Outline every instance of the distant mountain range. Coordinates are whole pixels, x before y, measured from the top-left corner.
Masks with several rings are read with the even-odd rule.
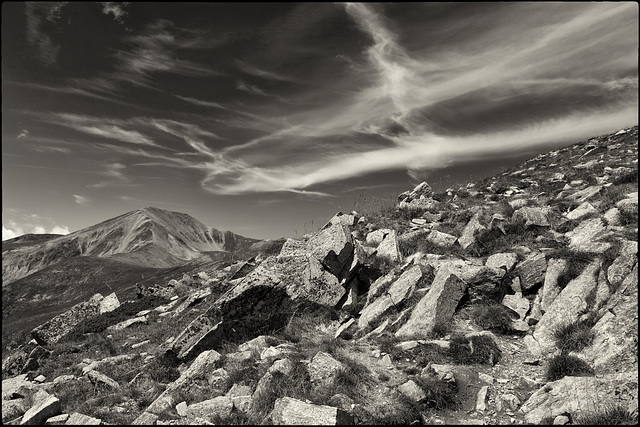
[[[155,268],[163,268],[179,266],[213,252],[234,252],[246,249],[261,240],[248,238],[230,232],[208,227],[201,222],[187,214],[148,207],[121,215],[67,235],[26,235],[2,242],[2,272],[3,286],[67,259],[81,256],[107,258],[134,265]]]

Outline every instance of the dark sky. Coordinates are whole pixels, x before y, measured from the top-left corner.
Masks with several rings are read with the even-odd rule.
[[[393,203],[396,195],[427,179],[437,190],[483,177],[526,156],[637,124],[638,108],[638,3],[630,2],[387,3],[383,4],[284,3],[2,3],[2,141],[3,239],[26,233],[69,233],[132,210],[151,206],[188,213],[210,226],[251,237],[268,238],[300,235],[318,228],[337,211],[368,210]]]

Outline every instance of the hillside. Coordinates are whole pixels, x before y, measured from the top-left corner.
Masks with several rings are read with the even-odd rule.
[[[125,302],[125,294],[95,295],[31,330],[34,340],[3,351],[3,422],[34,423],[50,421],[122,424],[511,424],[638,424],[638,130],[637,126],[545,153],[479,182],[435,193],[426,181],[400,195],[391,207],[336,214],[325,226],[301,239],[288,239],[243,262],[191,263],[168,281],[155,280],[136,290],[136,300]]]
[[[3,287],[7,284],[66,259],[79,256],[112,257],[116,260],[149,267],[162,268],[177,266],[200,257],[204,252],[215,251],[231,252],[245,248],[258,241],[208,227],[189,215],[177,212],[172,212],[150,207],[127,213],[64,236],[55,237],[36,245],[3,247]]]

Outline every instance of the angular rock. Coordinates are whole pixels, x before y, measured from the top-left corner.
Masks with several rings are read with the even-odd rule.
[[[348,425],[353,424],[353,417],[347,413],[335,407],[320,405],[316,405],[288,397],[283,397],[276,400],[272,413],[271,418],[274,425]]]
[[[598,212],[589,202],[584,202],[573,210],[566,214],[566,218],[570,220],[576,220],[588,215],[593,214]]]
[[[368,246],[377,247],[391,231],[390,229],[377,229],[367,234],[365,241]]]
[[[519,276],[523,290],[527,290],[544,281],[547,264],[545,256],[542,252],[533,252],[528,254],[525,260],[518,264],[515,270]]]
[[[476,405],[475,410],[478,412],[483,412],[487,410],[487,402],[488,386],[485,385],[480,388],[477,394],[476,399]]]
[[[105,297],[100,303],[98,312],[101,314],[112,311],[119,307],[120,303],[115,292],[113,292]]]
[[[21,398],[17,399],[7,400],[2,400],[2,424],[6,424],[7,422],[15,419],[21,416],[26,412],[28,408],[27,403],[25,398]]]
[[[620,254],[607,270],[607,278],[614,289],[618,287],[630,274],[637,263],[637,243],[634,248],[625,253]]]
[[[528,312],[530,308],[530,304],[528,299],[524,298],[519,292],[514,295],[505,295],[502,301],[502,304],[514,311],[518,314],[518,319],[523,320]]]
[[[584,189],[576,192],[571,195],[566,197],[569,200],[573,200],[579,203],[582,203],[588,200],[597,194],[603,189],[603,185],[598,185],[594,186],[591,186]]]
[[[213,417],[217,417],[224,418],[229,417],[233,409],[233,402],[231,398],[224,396],[220,396],[190,405],[186,409],[187,417],[200,417],[209,420]]]
[[[579,314],[589,310],[589,295],[597,288],[597,277],[600,267],[599,261],[595,260],[585,268],[583,272],[576,278],[569,282],[559,295],[555,299],[544,314],[537,325],[533,336],[540,345],[543,353],[554,351],[556,347],[555,345],[554,332],[558,326],[574,322],[578,319]]]
[[[157,420],[159,419],[158,415],[144,411],[132,422],[132,425],[155,425]]]
[[[174,316],[181,314],[184,310],[201,302],[210,295],[212,292],[211,288],[207,287],[190,294],[184,302],[177,307],[174,311]]]
[[[147,324],[148,320],[146,316],[141,316],[143,317],[137,317],[125,320],[114,325],[108,327],[107,330],[110,331],[116,331],[124,329],[136,324]]]
[[[352,336],[355,331],[357,325],[355,318],[350,318],[349,320],[339,326],[334,335],[334,339],[341,338],[348,339]]]
[[[496,405],[496,408],[498,412],[504,411],[508,411],[515,412],[518,408],[521,403],[517,396],[511,393],[508,393],[501,395]]]
[[[638,389],[637,371],[612,374],[600,378],[596,377],[581,377],[567,376],[559,380],[548,383],[533,394],[520,409],[525,414],[525,423],[536,424],[541,424],[543,419],[560,415],[566,414],[573,419],[584,413],[602,411],[609,406],[619,404],[623,398],[627,401],[634,401],[637,409]]]
[[[92,370],[88,372],[87,376],[94,385],[102,384],[114,391],[120,391],[121,389],[120,385],[116,381],[101,373],[95,370]]]
[[[514,253],[497,253],[488,257],[485,263],[485,266],[495,268],[504,268],[508,273],[513,269],[517,262],[517,255]]]
[[[615,207],[608,209],[603,216],[608,225],[610,225],[617,226],[621,224],[622,217],[619,209]]]
[[[70,415],[64,425],[100,425],[103,420],[86,415],[79,413],[75,412]]]
[[[400,261],[402,259],[402,255],[400,254],[397,237],[397,234],[395,230],[391,230],[384,238],[381,243],[377,246],[376,251],[376,256],[387,259],[394,262]]]
[[[446,233],[440,232],[436,230],[433,230],[427,235],[426,240],[429,242],[439,247],[445,248],[449,248],[454,246],[457,240],[457,237]]]
[[[430,289],[426,295],[416,304],[408,320],[395,334],[396,337],[408,337],[420,334],[425,335],[431,333],[436,324],[449,321],[453,314],[457,305],[467,288],[467,284],[456,274],[460,271],[454,268],[451,263],[445,263],[439,267]]]
[[[336,360],[328,354],[320,351],[313,358],[307,367],[310,377],[311,382],[314,387],[326,387],[331,386],[333,381],[340,371],[344,369],[344,365],[340,362]]]
[[[320,263],[326,267],[328,271],[340,280],[344,279],[352,262],[354,245],[352,237],[348,227],[340,222],[332,223],[330,222],[308,239],[307,246],[309,251]]]
[[[33,396],[33,403],[30,409],[25,412],[21,420],[20,425],[42,425],[49,418],[61,413],[61,402],[55,397],[42,390],[38,390]]]
[[[558,284],[558,280],[565,270],[567,265],[567,260],[552,258],[548,261],[542,290],[542,294],[540,307],[542,312],[546,312],[549,307],[561,291],[562,290]]]
[[[389,288],[387,292],[367,306],[361,312],[358,321],[358,328],[363,329],[373,322],[394,305],[398,305],[405,299],[411,296],[417,284],[422,277],[422,268],[418,265],[414,265],[403,273]]]
[[[52,417],[50,417],[45,423],[45,425],[62,425],[68,420],[69,416],[69,414],[62,414]]]
[[[78,303],[68,310],[64,312],[32,330],[30,335],[41,345],[54,344],[71,331],[76,325],[85,320],[99,315],[100,305],[103,298],[101,294],[95,294],[89,301]]]
[[[626,370],[637,371],[638,314],[638,267],[636,263],[631,273],[625,279],[618,289],[610,298],[605,307],[604,314],[592,328],[595,335],[592,345],[581,352],[598,372],[613,372]]]
[[[535,207],[529,207],[525,206],[515,211],[512,216],[512,222],[525,222],[525,227],[537,226],[540,227],[549,227],[550,225],[548,221],[547,215],[547,210],[543,208]]]
[[[260,354],[265,348],[269,347],[268,341],[269,337],[265,335],[261,335],[244,343],[239,345],[237,349],[239,352],[248,351],[254,352]]]
[[[179,390],[189,383],[190,380],[206,372],[213,370],[216,364],[221,358],[221,354],[213,350],[209,350],[199,354],[186,371],[183,372],[177,380],[170,384],[160,396],[146,408],[145,412],[156,414],[161,414],[175,405],[174,396]]]
[[[254,406],[255,402],[260,399],[266,394],[270,393],[278,376],[286,376],[290,374],[294,368],[293,363],[288,359],[281,359],[274,362],[265,375],[259,380],[253,395],[253,399],[251,403],[250,412],[254,412],[257,410]]]
[[[479,221],[479,215],[477,212],[469,221],[463,230],[460,238],[458,238],[458,242],[463,249],[466,249],[472,245],[476,243],[475,235],[479,232],[486,229]]]
[[[574,251],[591,252],[602,253],[609,249],[612,245],[610,242],[598,241],[607,236],[606,228],[601,218],[597,217],[583,221],[573,231],[566,233],[566,236],[570,237],[569,248]]]
[[[292,344],[288,343],[284,343],[279,345],[269,347],[263,350],[260,355],[260,359],[263,360],[271,358],[274,359],[283,358],[289,355],[294,354],[297,350]]]

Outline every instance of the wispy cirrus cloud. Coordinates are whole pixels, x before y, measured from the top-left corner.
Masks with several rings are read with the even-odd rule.
[[[190,97],[186,97],[177,95],[173,95],[177,98],[195,105],[207,107],[209,107],[221,109],[226,109],[225,107],[218,103],[209,101],[206,101]]]
[[[54,22],[60,19],[61,11],[68,2],[25,2],[25,11],[27,19],[27,39],[30,44],[34,45],[38,48],[39,56],[42,61],[46,66],[50,66],[56,62],[57,57],[60,47],[43,29],[44,21]]]
[[[86,197],[79,195],[74,194],[73,196],[76,204],[83,206],[87,205],[90,203],[90,199]]]

